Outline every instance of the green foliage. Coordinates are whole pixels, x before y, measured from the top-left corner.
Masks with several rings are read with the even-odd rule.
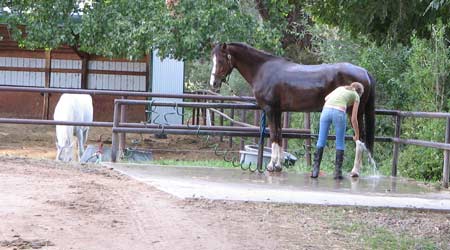
[[[30,48],[52,48],[62,44],[75,45],[75,38],[72,33],[80,28],[80,24],[79,19],[74,17],[80,14],[81,10],[78,5],[77,1],[73,0],[67,1],[24,1],[1,1],[0,7],[8,6],[12,12],[3,12],[7,23],[9,24],[13,31],[13,38],[19,41],[19,45]],[[22,36],[22,31],[18,26],[32,23],[26,33],[27,39]]]
[[[190,91],[201,90],[209,89],[209,81],[211,73],[212,65],[210,60],[201,59],[199,60],[192,60],[186,62],[186,90]],[[253,95],[250,86],[237,70],[234,69],[227,82],[222,84],[221,94],[226,95],[251,96]]]
[[[404,108],[412,110],[420,108],[421,111],[441,111],[448,110],[447,97],[449,93],[448,85],[449,81],[450,55],[450,51],[445,40],[444,32],[446,27],[441,24],[431,26],[432,34],[432,39],[428,40],[420,39],[413,35],[411,41],[411,51],[408,60],[408,68],[402,76],[404,81],[409,83],[408,94],[410,98],[409,105],[404,105]]]
[[[403,146],[399,158],[399,171],[400,175],[427,181],[437,181],[441,179],[442,175],[443,154],[443,150],[414,146]],[[445,121],[441,120],[417,119],[410,119],[403,125],[404,131],[402,137],[407,138],[418,139],[428,141],[442,142],[445,135]]]
[[[399,72],[404,72],[407,65],[408,49],[406,46],[385,44],[379,46],[373,42],[370,42],[366,37],[352,38],[349,33],[327,26],[321,25],[317,25],[315,29],[315,43],[317,47],[318,55],[322,60],[329,63],[342,62],[349,62],[365,68],[374,76],[377,82],[377,106],[393,109],[397,109],[403,105],[403,101],[407,94],[402,82],[399,77]],[[394,96],[398,98],[391,98]]]
[[[308,1],[308,9],[316,18],[320,22],[340,27],[343,30],[349,31],[354,37],[358,37],[362,34],[380,43],[388,41],[407,43],[414,31],[420,38],[431,38],[431,32],[427,27],[432,24],[436,23],[439,18],[443,18],[447,23],[450,18],[450,8],[428,8],[430,1],[416,0],[401,0],[397,1],[385,0],[374,0],[342,1],[340,0],[316,1]]]
[[[414,35],[412,38],[410,53],[408,59],[408,67],[402,75],[403,81],[409,83],[407,90],[408,101],[403,105],[403,109],[409,110],[432,111],[448,111],[448,98],[450,93],[448,87],[449,83],[450,51],[444,38],[445,25],[439,24],[431,26],[432,34],[432,39],[428,40],[418,38]],[[439,150],[421,147],[410,146],[402,150],[399,162],[401,174],[410,177],[419,179],[437,181],[442,177],[442,173],[443,151]],[[445,137],[445,120],[419,119],[405,119],[402,126],[402,137],[407,138],[421,139],[421,140],[442,142]]]
[[[278,30],[266,26],[251,15],[242,9],[238,2],[229,0],[223,1],[197,0],[182,1],[176,6],[174,15],[168,14],[165,18],[163,25],[160,25],[162,30],[161,35],[155,43],[162,55],[171,55],[176,58],[196,59],[209,56],[211,46],[218,42],[240,41],[245,42],[259,48],[279,53],[279,42],[281,34]]]
[[[23,1],[10,1],[0,0],[1,7],[8,6],[10,11],[7,15],[6,21],[14,31],[14,38],[18,40],[22,46],[30,48],[55,48],[65,44],[78,48],[82,51],[98,54],[109,57],[140,58],[152,49],[157,49],[162,57],[168,56],[179,59],[193,59],[204,58],[208,56],[211,48],[216,42],[239,41],[246,42],[256,47],[265,49],[280,54],[280,43],[281,31],[276,28],[268,26],[243,9],[238,1],[228,0],[224,1],[192,0],[181,1],[172,8],[168,8],[163,1],[149,1],[143,0],[127,1],[123,0],[111,1],[102,0],[89,2],[73,0]],[[25,25],[27,36],[23,36],[19,25]],[[81,7],[80,2],[86,3]]]

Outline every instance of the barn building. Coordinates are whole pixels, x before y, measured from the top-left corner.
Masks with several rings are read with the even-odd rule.
[[[93,55],[80,56],[71,47],[62,47],[51,51],[39,50],[28,50],[19,47],[17,42],[12,40],[5,25],[0,24],[0,37],[4,37],[0,42],[0,86],[63,88],[99,90],[116,90],[125,91],[182,94],[184,90],[184,64],[180,61],[169,59],[162,60],[154,52],[140,60],[132,61],[124,59],[111,59]],[[0,92],[0,117],[46,119],[52,119],[55,106],[59,98],[60,94],[51,94],[24,92]],[[113,101],[122,96],[93,95],[94,107],[94,121],[112,121]],[[127,107],[127,120],[136,122],[147,120],[147,115],[143,106]],[[170,124],[181,124],[181,117],[171,117]],[[157,112],[170,112],[162,107]]]

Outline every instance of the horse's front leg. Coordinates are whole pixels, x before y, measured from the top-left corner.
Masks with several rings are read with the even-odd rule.
[[[281,143],[281,112],[275,111],[277,112],[267,112],[270,131],[270,137],[272,144],[272,149],[271,160],[268,165],[267,168],[268,171],[280,171],[282,170],[282,166],[281,161],[283,156],[282,152]]]
[[[76,127],[76,135],[78,143],[78,161],[80,161],[82,156],[83,156],[84,152],[84,145],[86,138],[85,139],[85,134],[82,128],[78,127]]]

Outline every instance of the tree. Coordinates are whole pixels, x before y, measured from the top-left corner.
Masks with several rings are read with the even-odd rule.
[[[355,36],[362,34],[367,35],[372,39],[381,42],[388,41],[408,43],[410,38],[413,33],[422,38],[431,38],[431,33],[428,27],[436,22],[440,17],[446,24],[450,19],[450,8],[437,8],[427,9],[431,1],[417,0],[400,0],[396,1],[386,0],[353,0],[349,1],[333,0],[326,0],[320,1],[308,0],[308,9],[318,21],[336,26],[349,31]],[[446,0],[436,0],[432,1],[444,4]],[[442,6],[440,4],[432,6]]]
[[[13,31],[14,38],[19,41],[20,45],[29,48],[55,48],[62,45],[69,45],[77,51],[97,54],[109,57],[118,57],[137,58],[141,57],[152,49],[158,49],[161,56],[169,56],[179,59],[192,59],[204,57],[209,54],[211,45],[217,42],[242,41],[261,48],[269,49],[274,52],[280,52],[279,42],[281,34],[278,30],[267,26],[242,9],[238,1],[185,0],[169,6],[163,1],[157,0],[137,0],[133,1],[119,0],[112,1],[106,0],[89,1],[75,0],[54,0],[42,1],[20,0],[16,1],[6,0],[0,0],[0,10],[7,6],[9,11],[3,11],[4,19]],[[25,36],[23,29],[19,29],[22,25],[26,27]]]
[[[313,24],[311,16],[304,10],[304,1],[296,0],[283,0],[279,1],[263,0],[254,0],[256,9],[258,10],[261,17],[264,21],[270,23],[271,26],[275,27],[283,32],[283,36],[281,40],[282,47],[285,49],[294,45],[301,49],[307,49],[311,48],[311,35],[308,31],[309,26]]]

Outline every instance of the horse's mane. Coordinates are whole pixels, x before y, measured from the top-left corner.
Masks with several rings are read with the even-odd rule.
[[[257,54],[264,57],[271,58],[275,59],[275,58],[287,60],[286,58],[274,55],[265,51],[258,49],[255,48],[245,43],[239,42],[231,42],[227,44],[234,46],[239,47],[253,54]]]

